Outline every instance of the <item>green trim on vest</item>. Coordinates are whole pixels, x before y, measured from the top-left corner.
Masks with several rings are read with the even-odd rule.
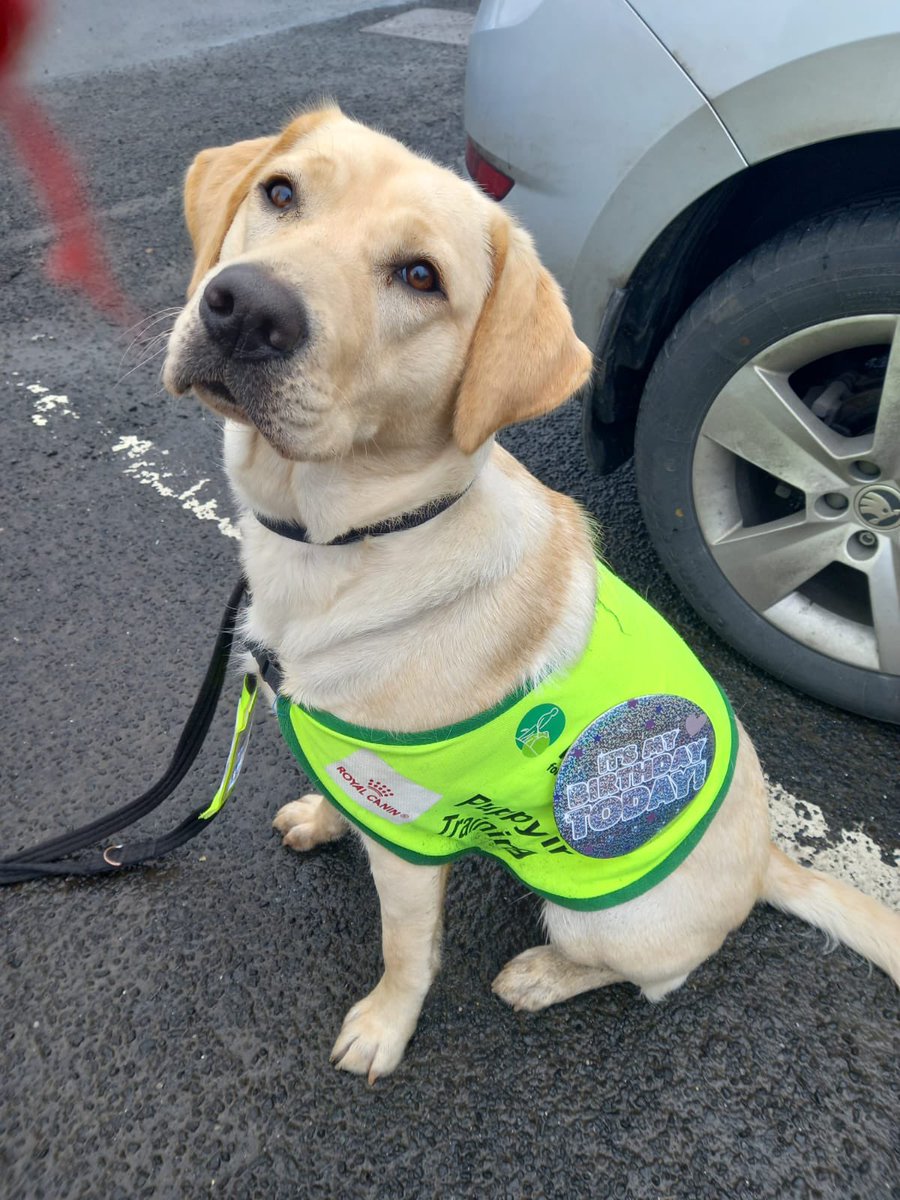
[[[489,709],[465,720],[435,729],[416,732],[396,733],[354,725],[341,719],[326,711],[312,708],[302,710],[325,728],[363,742],[381,745],[421,746],[462,736],[482,726],[502,714],[531,693],[531,688],[521,687]]]
[[[277,710],[281,731],[308,778],[347,818],[369,836],[412,863],[438,865],[474,852],[497,859],[532,891],[553,902],[576,909],[602,909],[641,895],[672,872],[699,842],[725,796],[733,774],[738,741],[733,715],[724,694],[678,635],[649,605],[598,563],[598,598],[593,633],[580,661],[530,689],[519,689],[487,712],[441,729],[399,734],[363,728],[278,696]]]

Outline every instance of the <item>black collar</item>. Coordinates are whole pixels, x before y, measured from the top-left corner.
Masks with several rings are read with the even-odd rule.
[[[310,538],[306,527],[296,522],[280,520],[255,512],[256,520],[271,532],[290,539],[309,544],[329,546],[340,546],[360,541],[368,537],[377,537],[414,528],[429,521],[456,503],[469,489],[470,483],[463,492],[435,499],[413,510],[364,527],[355,528],[325,543],[314,543]]]

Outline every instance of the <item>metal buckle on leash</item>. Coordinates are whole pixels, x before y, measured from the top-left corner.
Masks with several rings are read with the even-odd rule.
[[[102,857],[107,864],[113,867],[119,867],[124,866],[122,862],[113,859],[109,857],[111,851],[122,849],[124,844],[119,843],[117,844],[112,844],[104,849]]]

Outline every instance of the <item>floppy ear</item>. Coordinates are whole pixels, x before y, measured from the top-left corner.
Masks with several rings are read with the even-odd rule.
[[[186,222],[194,247],[195,263],[187,294],[191,295],[200,280],[218,259],[222,244],[249,186],[250,176],[268,155],[275,141],[275,137],[261,137],[228,146],[203,150],[195,158],[186,175],[184,189],[184,206]]]
[[[290,148],[300,139],[328,118],[340,115],[338,107],[330,105],[317,110],[301,114],[288,124],[279,135],[252,139],[229,146],[203,150],[195,158],[186,175],[184,190],[184,204],[186,223],[194,246],[195,264],[187,294],[190,298],[200,280],[217,261],[225,238],[256,175],[268,160]]]
[[[492,224],[493,281],[473,336],[457,398],[453,428],[454,438],[464,453],[471,453],[489,437],[505,426],[546,413],[562,404],[588,381],[593,357],[574,332],[571,317],[558,284],[539,261],[529,236],[505,217],[498,215]]]

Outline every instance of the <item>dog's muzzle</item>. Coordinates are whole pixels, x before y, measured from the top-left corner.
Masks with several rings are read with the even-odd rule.
[[[241,263],[223,268],[205,287],[199,307],[202,322],[212,342],[225,358],[238,363],[271,363],[285,359],[305,344],[309,336],[309,327],[304,306],[297,294],[272,275],[254,264]]]

